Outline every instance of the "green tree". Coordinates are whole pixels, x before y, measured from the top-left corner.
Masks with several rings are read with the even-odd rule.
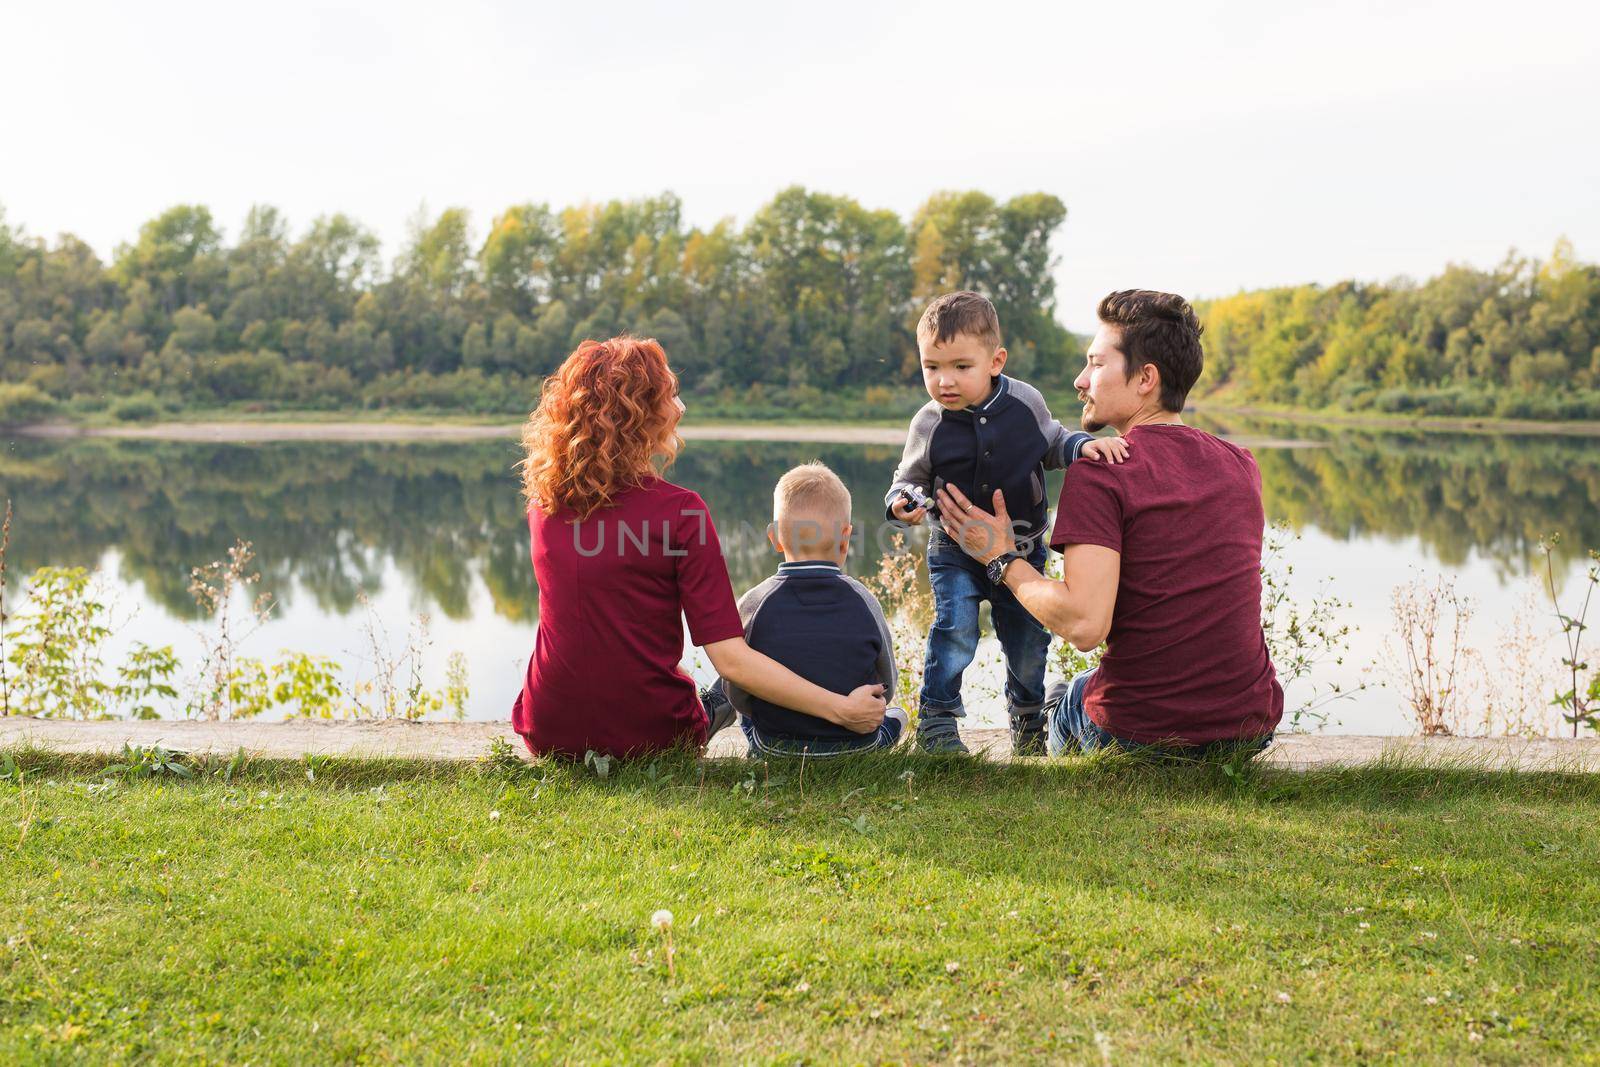
[[[169,315],[181,307],[202,304],[212,297],[226,280],[226,263],[220,255],[221,234],[214,223],[209,209],[195,205],[178,205],[142,227],[136,244],[119,247],[114,270],[119,283],[125,286],[141,280],[150,286],[160,310]]]

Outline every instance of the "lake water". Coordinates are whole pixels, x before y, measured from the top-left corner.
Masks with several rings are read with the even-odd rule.
[[[368,616],[379,619],[396,653],[415,617],[429,617],[425,680],[440,685],[449,651],[465,654],[470,680],[469,717],[506,716],[534,641],[537,599],[514,467],[515,443],[286,443],[226,445],[149,441],[20,439],[8,441],[0,462],[0,493],[14,502],[8,610],[16,617],[19,578],[43,563],[95,568],[120,621],[107,658],[114,661],[132,640],[173,645],[187,664],[198,661],[200,615],[187,590],[191,568],[221,556],[236,537],[251,541],[275,613],[243,646],[240,653],[272,660],[283,648],[334,656],[358,674],[371,668]],[[1322,663],[1310,684],[1370,682],[1372,689],[1328,707],[1336,731],[1403,734],[1414,729],[1389,670],[1396,663],[1391,595],[1402,582],[1444,575],[1476,604],[1465,638],[1483,661],[1464,672],[1470,716],[1506,696],[1515,630],[1531,630],[1551,686],[1560,654],[1547,604],[1534,598],[1539,536],[1558,529],[1564,536],[1558,578],[1570,598],[1582,586],[1579,546],[1600,546],[1600,446],[1593,439],[1378,432],[1202,420],[1202,425],[1251,439],[1262,471],[1267,514],[1299,535],[1283,552],[1291,588],[1302,601],[1324,588],[1350,604],[1337,618],[1352,629],[1344,664]],[[857,525],[876,530],[881,496],[898,457],[899,447],[693,441],[670,476],[704,495],[722,534],[735,587],[741,591],[769,574],[775,561],[763,538],[774,480],[791,465],[818,457],[839,472],[854,493]],[[998,665],[990,655],[968,680],[977,694],[974,723],[999,724]],[[874,569],[875,561],[854,559],[854,574]],[[1289,694],[1294,704],[1311,692],[1305,683]]]

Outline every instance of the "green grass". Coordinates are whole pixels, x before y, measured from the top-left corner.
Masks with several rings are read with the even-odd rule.
[[[1117,758],[1006,766],[899,756],[809,768],[676,758],[614,768],[604,781],[585,768],[331,761],[200,766],[192,779],[107,777],[107,760],[18,752],[24,780],[0,779],[0,1062],[85,1061],[703,1062],[1048,1061],[1595,1061],[1600,1028],[1600,777],[1399,766],[1307,773],[1152,767]],[[674,912],[675,976],[648,918],[659,907]]]

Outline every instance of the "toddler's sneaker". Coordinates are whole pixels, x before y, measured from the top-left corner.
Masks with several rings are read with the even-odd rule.
[[[1010,717],[1010,733],[1013,757],[1043,756],[1047,754],[1045,730],[1046,726],[1046,718],[1042,707],[1018,714],[1014,710]]]
[[[917,719],[916,744],[921,751],[932,754],[969,754],[969,750],[960,738],[956,717],[952,715],[931,715],[923,714]]]

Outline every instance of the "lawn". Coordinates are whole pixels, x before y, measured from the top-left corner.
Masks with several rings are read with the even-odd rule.
[[[964,1062],[1596,1061],[1600,1026],[1600,777],[1395,766],[1309,773],[1156,767],[1118,757],[1031,765],[889,756],[844,765],[799,767],[679,758],[605,768],[524,763],[206,762],[188,778],[111,774],[105,761],[20,751],[0,788],[0,1062],[214,1061]],[[672,961],[651,914],[670,908]]]

